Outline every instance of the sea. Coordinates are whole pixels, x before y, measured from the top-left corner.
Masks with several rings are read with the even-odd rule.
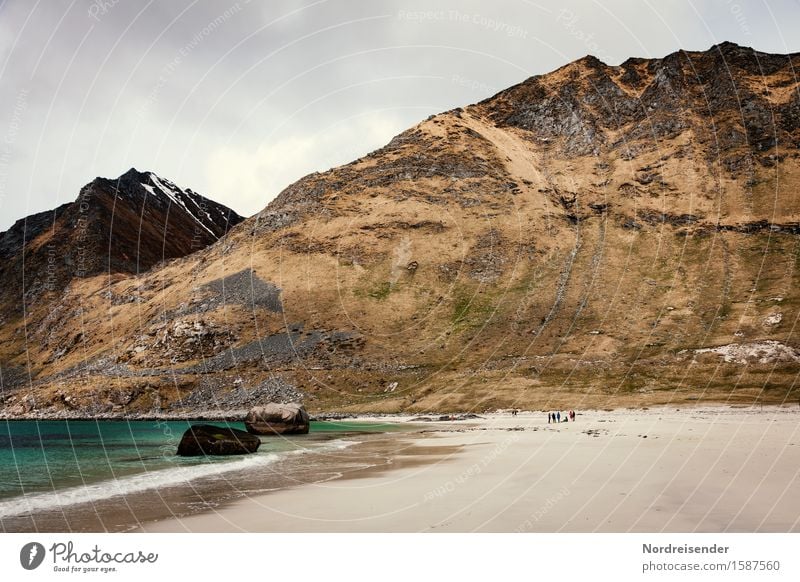
[[[322,482],[390,462],[387,435],[408,429],[401,424],[328,421],[311,422],[309,435],[263,436],[259,450],[255,454],[220,457],[180,457],[176,455],[177,443],[193,421],[54,420],[40,421],[0,421],[0,531],[123,531],[135,529],[146,522],[207,511],[241,498],[297,485]],[[202,422],[245,430],[240,422]]]

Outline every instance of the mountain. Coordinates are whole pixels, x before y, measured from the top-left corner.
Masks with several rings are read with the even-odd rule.
[[[163,261],[184,256],[201,249],[218,240],[243,218],[230,209],[189,190],[185,190],[151,172],[142,173],[133,168],[115,180],[97,178],[82,188],[76,200],[50,211],[39,213],[18,221],[7,231],[0,234],[0,275],[5,282],[2,297],[7,306],[22,308],[22,301],[36,300],[43,292],[61,292],[74,279],[98,275],[135,274],[143,272]]]
[[[4,390],[18,382],[30,381],[30,376],[25,365],[8,364],[37,348],[30,345],[40,338],[29,326],[39,326],[59,308],[64,297],[74,296],[80,305],[82,285],[88,281],[113,281],[139,274],[167,261],[188,255],[219,240],[243,218],[230,209],[190,190],[185,190],[151,172],[142,173],[132,169],[116,179],[97,178],[82,188],[75,201],[19,220],[8,230],[0,234],[0,277],[4,283],[0,291],[0,322],[1,326],[0,377]],[[79,307],[59,324],[72,331],[81,324]],[[62,349],[46,342],[45,352]]]
[[[796,76],[800,55],[770,55],[725,42],[704,52],[680,51],[660,59],[631,59],[615,67],[588,56],[545,75],[533,77],[480,103],[432,116],[399,135],[384,147],[345,166],[307,176],[284,190],[265,210],[234,227],[222,241],[138,275],[88,277],[69,287],[55,305],[32,312],[26,325],[9,319],[0,336],[6,415],[236,414],[257,401],[302,398],[313,411],[476,411],[514,406],[533,409],[638,406],[706,401],[740,403],[797,401],[800,345],[796,337],[800,217],[800,93]],[[19,337],[27,337],[23,360]]]

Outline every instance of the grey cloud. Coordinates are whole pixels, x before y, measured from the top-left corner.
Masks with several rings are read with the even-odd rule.
[[[392,135],[435,112],[478,101],[533,74],[544,73],[590,52],[615,65],[629,56],[661,56],[679,48],[702,49],[726,39],[774,52],[798,51],[800,10],[795,1],[762,2],[757,0],[708,0],[662,3],[626,1],[430,0],[227,1],[185,0],[146,3],[130,0],[88,0],[39,3],[9,0],[0,5],[0,152],[0,230],[22,216],[76,198],[79,187],[97,175],[116,176],[133,166],[153,170],[250,215],[260,209],[285,186],[305,173],[348,161],[386,143]]]

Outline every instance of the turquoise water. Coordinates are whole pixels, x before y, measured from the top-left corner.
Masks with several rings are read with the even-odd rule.
[[[309,451],[347,446],[357,440],[360,434],[385,432],[399,429],[398,425],[345,422],[311,422],[310,434],[287,437],[262,437],[262,444],[256,454],[230,457],[188,458],[175,456],[178,442],[191,421],[0,421],[0,518],[25,512],[43,511],[71,504],[91,502],[155,488],[182,485],[198,479],[214,477],[232,471],[262,469],[287,455]],[[244,429],[241,423],[210,422],[216,425]]]

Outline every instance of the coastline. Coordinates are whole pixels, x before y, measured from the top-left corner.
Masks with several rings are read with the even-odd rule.
[[[98,480],[80,478],[83,484],[57,485],[55,479],[46,490],[32,491],[23,497],[0,498],[0,532],[64,532],[129,531],[147,522],[194,514],[203,510],[219,507],[246,496],[367,473],[375,474],[389,467],[395,454],[417,453],[421,449],[403,438],[412,428],[384,422],[359,423],[343,422],[320,425],[308,435],[265,437],[258,453],[198,459],[177,457],[174,452],[174,442],[147,450],[141,441],[125,460],[139,467],[139,457],[147,458],[152,468],[131,472],[109,460],[101,450],[97,452],[111,474]],[[82,472],[74,463],[67,463],[66,469]],[[83,457],[81,468],[91,458]],[[69,431],[82,430],[73,426]],[[109,441],[109,446],[115,447],[116,443]]]
[[[303,484],[260,495],[249,496],[194,515],[146,523],[136,530],[143,532],[405,532],[434,531],[459,532],[687,532],[800,532],[800,499],[796,494],[800,463],[800,410],[791,407],[739,408],[718,406],[691,408],[667,407],[643,410],[581,411],[574,423],[548,425],[545,413],[522,413],[518,416],[492,414],[480,419],[453,423],[433,422],[416,432],[393,435],[403,444],[390,452],[388,466],[351,473],[322,483]]]

